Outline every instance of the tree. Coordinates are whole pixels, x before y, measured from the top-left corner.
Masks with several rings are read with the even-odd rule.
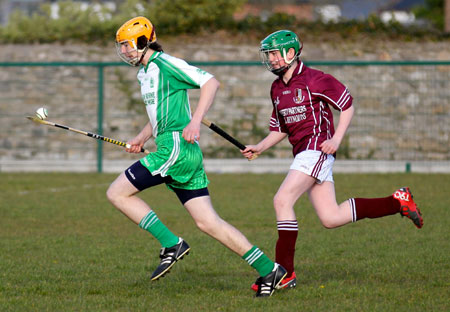
[[[445,21],[444,25],[445,29],[443,30],[447,33],[450,33],[450,0],[445,0]]]
[[[437,28],[444,31],[444,0],[425,0],[425,4],[414,9],[413,11],[416,17],[425,19],[429,21]]]

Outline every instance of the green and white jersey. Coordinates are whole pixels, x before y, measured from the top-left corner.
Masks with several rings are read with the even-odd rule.
[[[170,188],[175,188],[191,190],[201,189],[207,186],[209,182],[203,168],[203,157],[199,144],[190,144],[182,138],[182,131],[188,124],[192,117],[187,90],[200,88],[214,76],[196,67],[189,65],[183,60],[173,57],[162,52],[154,52],[150,58],[147,66],[140,69],[137,76],[141,89],[142,96],[151,125],[157,149],[140,160],[142,165],[148,169],[153,175],[169,176],[174,180],[166,185]]]
[[[190,65],[185,61],[161,52],[154,52],[149,61],[146,67],[142,67],[139,71],[137,75],[138,80],[141,87],[141,92],[152,127],[154,137],[166,132],[182,131],[190,121],[192,116],[190,106],[187,90],[201,88],[201,86],[214,76],[194,66]]]

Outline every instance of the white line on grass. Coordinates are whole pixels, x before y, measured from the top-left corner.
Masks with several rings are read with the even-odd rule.
[[[27,195],[33,193],[40,193],[45,192],[56,193],[71,190],[82,188],[84,189],[88,189],[107,186],[110,184],[108,183],[104,183],[102,184],[86,184],[73,186],[65,187],[61,187],[57,188],[53,187],[42,190],[42,189],[27,190],[23,191],[18,191],[18,195]]]

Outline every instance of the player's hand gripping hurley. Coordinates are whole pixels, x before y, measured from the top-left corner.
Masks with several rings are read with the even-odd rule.
[[[27,116],[28,119],[34,122],[63,129],[81,134],[92,138],[100,140],[117,145],[122,147],[129,148],[130,148],[130,145],[126,143],[119,141],[93,133],[73,128],[63,125],[59,124],[49,121],[41,119],[35,116]],[[146,154],[150,153],[147,149],[141,148],[141,152],[146,153]]]

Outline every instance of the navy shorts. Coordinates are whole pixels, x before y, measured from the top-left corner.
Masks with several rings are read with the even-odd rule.
[[[162,177],[160,174],[153,176],[148,169],[143,166],[139,160],[125,170],[125,174],[129,181],[140,191],[142,191],[153,186],[159,185],[163,183],[170,183],[174,180],[169,176]],[[189,190],[181,189],[170,187],[176,194],[179,199],[183,205],[189,200],[198,197],[205,196],[209,196],[209,193],[207,187],[195,190]]]

